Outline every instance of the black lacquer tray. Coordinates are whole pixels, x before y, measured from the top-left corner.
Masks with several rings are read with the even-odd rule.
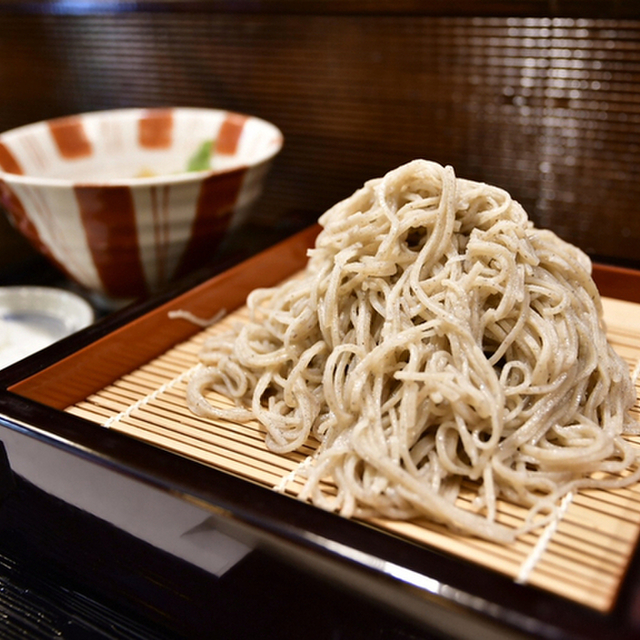
[[[640,524],[639,489],[635,488],[609,499],[594,498],[576,507],[587,547],[602,546],[602,553],[588,554],[590,568],[579,572],[585,584],[576,590],[574,568],[568,567],[564,590],[562,564],[554,566],[554,549],[545,549],[552,559],[521,578],[521,571],[510,570],[510,562],[520,566],[529,552],[524,546],[519,552],[482,545],[427,526],[428,534],[412,535],[385,522],[357,522],[329,513],[273,490],[268,483],[206,456],[192,455],[188,447],[177,450],[117,425],[140,419],[135,412],[149,402],[131,397],[132,410],[106,406],[103,418],[87,415],[86,403],[185,345],[197,339],[202,329],[190,322],[171,319],[169,311],[186,310],[200,317],[212,317],[219,309],[239,309],[252,288],[276,284],[300,269],[318,230],[315,226],[210,279],[119,312],[0,373],[0,436],[12,472],[47,492],[209,572],[220,576],[251,550],[258,549],[307,570],[401,614],[420,625],[452,637],[478,637],[482,631],[496,637],[516,637],[529,634],[550,638],[634,638],[640,634],[640,585],[636,547]],[[614,343],[630,359],[634,358],[640,332],[638,297],[640,275],[633,271],[597,265],[594,274],[607,303]],[[560,534],[579,541],[582,535],[574,522],[568,522],[569,532],[559,527]],[[163,392],[167,384],[152,373],[153,383]],[[584,512],[596,511],[595,526]],[[165,423],[179,423],[178,419],[162,417]],[[146,390],[146,394],[156,400],[160,394]]]

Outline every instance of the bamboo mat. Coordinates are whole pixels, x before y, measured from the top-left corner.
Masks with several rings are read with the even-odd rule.
[[[512,545],[504,545],[456,534],[426,520],[410,522],[376,519],[366,523],[389,533],[457,556],[504,574],[519,582],[535,586],[602,612],[612,608],[640,532],[640,485],[614,491],[590,490],[571,495],[563,501],[558,519],[543,530],[523,535]],[[256,483],[296,496],[302,485],[295,473],[313,451],[312,441],[302,451],[284,455],[272,453],[266,448],[262,431],[257,424],[235,424],[198,418],[189,411],[185,402],[186,383],[197,362],[197,354],[203,342],[211,333],[224,330],[243,316],[246,310],[241,309],[81,402],[67,409],[71,413]],[[640,305],[605,298],[605,312],[610,342],[632,368],[640,359]],[[498,520],[513,526],[523,521],[524,510],[504,502],[500,506]],[[219,396],[214,402],[230,404],[227,399]],[[637,405],[632,410],[639,416],[640,411]]]

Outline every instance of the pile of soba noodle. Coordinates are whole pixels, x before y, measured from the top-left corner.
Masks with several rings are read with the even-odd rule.
[[[535,228],[520,205],[500,188],[456,178],[452,168],[417,159],[370,182],[320,217],[322,229],[303,275],[274,288],[254,291],[248,299],[251,321],[207,343],[200,356],[203,365],[190,381],[187,401],[196,414],[242,421],[256,419],[265,427],[267,447],[277,452],[295,451],[312,435],[320,444],[305,472],[305,486],[299,497],[347,516],[405,518],[425,516],[463,532],[504,541],[551,518],[561,497],[580,487],[612,487],[638,480],[638,453],[621,436],[635,429],[628,412],[636,397],[627,366],[606,341],[599,295],[590,274],[590,259],[549,231]],[[529,508],[527,524],[517,529],[498,522],[496,504],[499,497]],[[236,408],[221,411],[205,399],[211,389],[236,400]],[[320,480],[331,478],[338,492],[322,492]]]

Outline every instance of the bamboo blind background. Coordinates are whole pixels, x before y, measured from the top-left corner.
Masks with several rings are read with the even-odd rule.
[[[640,534],[640,485],[613,491],[583,491],[563,503],[559,520],[541,531],[523,536],[513,545],[501,545],[452,533],[428,521],[405,522],[388,520],[371,520],[369,524],[417,543],[437,548],[506,575],[518,581],[538,587],[600,611],[610,611]],[[67,410],[75,415],[233,474],[246,480],[296,496],[302,485],[294,473],[314,449],[311,441],[303,451],[278,456],[266,448],[261,430],[256,424],[240,425],[198,418],[188,410],[185,400],[186,381],[197,362],[197,353],[209,333],[220,331],[243,316],[246,310],[242,309],[224,319]],[[640,359],[640,305],[605,298],[605,313],[612,345],[632,368]],[[501,504],[498,518],[512,526],[523,520],[524,511],[514,505]],[[212,401],[221,405],[230,402],[218,395]],[[331,482],[326,482],[326,490],[331,492]],[[640,406],[632,411],[640,417]],[[633,440],[640,447],[640,437]]]
[[[70,113],[131,106],[187,105],[225,108],[251,113],[272,121],[284,131],[285,145],[270,174],[267,192],[254,213],[253,226],[285,229],[305,227],[330,205],[353,192],[363,182],[417,156],[453,165],[459,176],[503,186],[523,204],[538,226],[548,226],[592,255],[607,261],[640,266],[640,215],[640,5],[626,0],[496,2],[487,0],[438,2],[345,0],[148,1],[113,3],[0,1],[0,84],[3,88],[0,130]],[[17,236],[0,224],[0,261],[10,258]]]

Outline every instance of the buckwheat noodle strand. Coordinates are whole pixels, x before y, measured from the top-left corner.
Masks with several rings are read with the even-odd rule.
[[[251,321],[206,343],[200,356],[203,365],[188,384],[188,404],[196,414],[234,420],[259,420],[265,428],[267,446],[278,453],[296,450],[312,435],[320,442],[300,497],[346,516],[408,518],[424,515],[463,532],[505,542],[551,519],[562,496],[581,487],[616,487],[636,481],[640,475],[637,453],[622,435],[636,429],[628,413],[636,397],[627,366],[607,342],[599,295],[590,274],[591,264],[586,255],[551,232],[535,228],[520,205],[500,188],[457,178],[451,168],[418,159],[368,183],[320,217],[321,230],[302,275],[274,288],[253,291],[247,301]],[[526,524],[518,529],[506,525],[496,516],[498,499],[512,500],[530,510]],[[211,389],[235,400],[235,408],[219,409],[205,398]],[[320,481],[331,476],[338,490],[333,496],[322,492]]]

